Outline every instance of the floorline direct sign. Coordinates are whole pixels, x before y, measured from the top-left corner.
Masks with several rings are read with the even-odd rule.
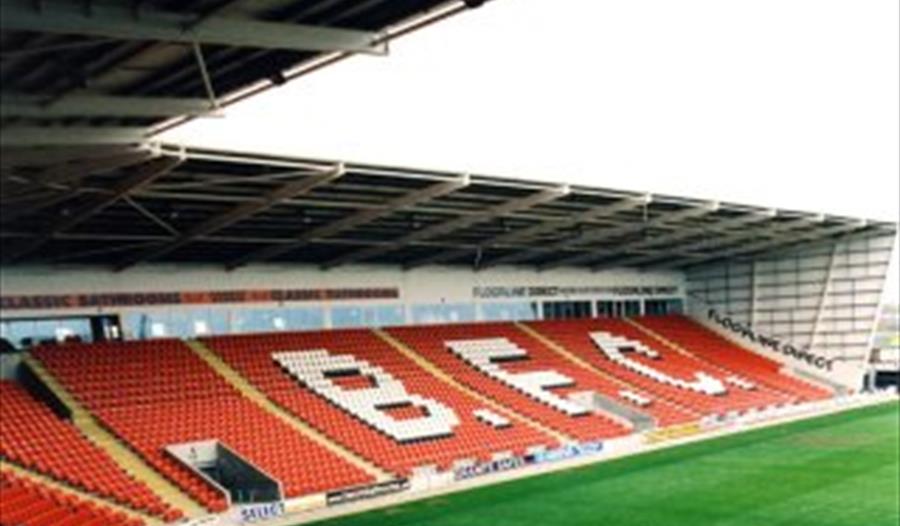
[[[776,338],[758,334],[748,325],[735,321],[731,318],[720,314],[714,309],[708,309],[708,317],[714,322],[738,335],[778,353],[803,362],[815,368],[828,371],[832,370],[834,360],[807,350],[797,348]]]
[[[484,286],[473,288],[473,297],[477,299],[516,298],[551,298],[575,296],[600,295],[629,296],[643,296],[676,295],[679,287],[671,286],[650,286],[646,287],[636,286]]]

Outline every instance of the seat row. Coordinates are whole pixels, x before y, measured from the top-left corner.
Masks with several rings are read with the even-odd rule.
[[[209,367],[185,344],[177,340],[107,344],[86,344],[39,348],[33,353],[74,396],[97,416],[98,420],[136,452],[150,465],[211,511],[222,511],[227,505],[226,497],[166,452],[166,446],[201,440],[218,439],[282,482],[287,496],[294,497],[372,482],[371,476],[290,426],[243,396]],[[179,365],[160,375],[155,366],[161,359]],[[129,371],[129,375],[101,374],[119,368]],[[119,397],[113,401],[108,395],[117,392]]]
[[[166,504],[144,484],[135,480],[118,466],[110,456],[83,436],[72,424],[56,416],[47,406],[31,396],[23,387],[11,381],[0,381],[0,457],[100,497],[110,499],[122,505],[172,521],[182,516],[181,512]]]
[[[728,368],[753,381],[792,396],[799,401],[812,401],[826,399],[832,395],[829,391],[799,378],[782,373],[780,364],[766,357],[748,350],[683,315],[670,315],[668,316],[649,316],[637,318],[637,322],[660,335],[689,350],[698,357]]]
[[[597,407],[595,394],[613,399],[665,426],[697,421],[702,417],[828,397],[823,389],[782,373],[776,363],[748,352],[684,317],[639,318],[639,322],[677,345],[666,344],[627,321],[604,319],[530,322],[530,331],[508,322],[390,328],[387,333],[419,357],[413,357],[372,331],[363,329],[206,337],[202,342],[275,404],[350,451],[389,472],[406,476],[427,465],[447,470],[458,464],[557,446],[560,434],[582,441],[609,439],[629,434],[631,427]],[[226,497],[164,451],[168,445],[216,438],[282,482],[288,498],[372,482],[374,478],[245,397],[187,346],[178,340],[154,340],[145,342],[80,344],[38,348],[32,353],[99,421],[147,462],[207,509],[218,511],[226,506]],[[0,444],[0,453],[28,467],[67,481],[135,508],[162,515],[171,512],[124,481],[114,482],[65,456],[62,444],[42,436],[42,422],[18,422]],[[20,421],[28,411],[14,403],[11,414]]]
[[[434,376],[369,330],[340,330],[306,333],[281,333],[277,335],[247,335],[209,338],[203,342],[276,403],[339,443],[386,470],[408,476],[416,467],[431,466],[446,470],[462,459],[488,460],[495,454],[506,452],[522,454],[534,447],[549,447],[557,444],[554,438],[498,409],[493,412],[510,425],[493,426],[479,418],[475,412],[486,408],[484,403]],[[420,401],[417,405],[429,407],[420,400],[426,399],[451,411],[454,416],[443,421],[449,424],[449,432],[423,433],[421,439],[403,440],[385,431],[384,420],[373,418],[370,410],[355,412],[347,408],[356,395],[362,398],[386,396],[383,418],[395,421],[388,427],[395,428],[398,420],[408,419],[391,406],[390,401],[404,393]],[[321,371],[324,364],[331,362],[341,356],[335,364],[354,374],[330,377],[323,391],[320,375],[308,376],[311,371]],[[287,353],[294,358],[296,376],[274,358]],[[365,412],[369,421],[360,417]]]
[[[16,475],[12,471],[0,470],[0,526],[142,526],[144,522],[108,507],[62,492],[51,487]]]
[[[733,411],[741,412],[794,402],[794,397],[779,391],[761,386],[757,389],[721,389],[693,390],[684,388],[684,383],[698,381],[698,374],[707,379],[723,378],[737,374],[720,366],[683,353],[664,345],[628,322],[620,319],[601,318],[592,319],[528,322],[532,328],[564,347],[602,373],[614,376],[629,385],[654,395],[656,400],[662,399],[700,415],[723,415]],[[605,333],[618,341],[625,340],[633,348],[645,348],[650,355],[637,352],[628,353],[628,364],[604,351],[607,346],[597,343],[592,334]]]
[[[516,412],[577,440],[586,441],[612,438],[628,434],[632,430],[613,418],[599,411],[576,410],[574,403],[569,411],[563,409],[562,401],[566,400],[565,407],[570,408],[569,397],[576,393],[588,391],[610,392],[615,390],[600,377],[566,360],[511,323],[483,323],[435,326],[402,327],[387,329],[390,334],[456,380]],[[497,344],[506,347],[497,363],[486,363],[483,354]],[[527,388],[533,396],[523,395],[523,388]],[[544,393],[540,401],[536,395],[539,391]],[[554,404],[547,403],[552,397]]]

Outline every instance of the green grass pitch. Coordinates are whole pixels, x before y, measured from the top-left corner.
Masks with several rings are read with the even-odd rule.
[[[900,522],[900,404],[891,403],[721,438],[546,475],[533,477],[317,523],[316,526],[652,526],[897,526]]]

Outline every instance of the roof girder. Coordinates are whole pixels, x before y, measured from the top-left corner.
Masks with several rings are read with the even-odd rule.
[[[204,236],[211,234],[252,216],[269,209],[287,199],[306,194],[318,187],[330,183],[344,175],[344,165],[340,164],[324,172],[288,182],[266,193],[261,200],[248,202],[235,206],[196,225],[180,235],[171,242],[147,248],[135,254],[116,266],[116,270],[120,271],[145,261],[161,257]]]
[[[73,228],[135,190],[149,184],[159,177],[164,175],[184,161],[184,157],[160,156],[143,164],[135,169],[132,174],[115,185],[111,193],[97,196],[74,211],[70,215],[60,218],[38,235],[20,247],[16,247],[3,254],[3,262],[12,263],[17,261],[41,248],[57,234]]]
[[[189,44],[208,44],[240,47],[302,51],[334,51],[376,53],[386,53],[386,47],[378,43],[379,33],[290,23],[262,21],[246,17],[179,13],[142,7],[134,9],[126,5],[93,2],[87,10],[83,3],[43,0],[38,7],[31,0],[4,0],[0,14],[0,28],[7,30],[46,32],[132,40],[160,41]]]
[[[542,234],[577,224],[613,216],[620,212],[630,210],[640,206],[645,206],[652,201],[652,197],[648,195],[637,197],[628,197],[609,205],[599,206],[568,217],[558,222],[542,222],[535,225],[496,236],[483,242],[475,251],[482,250],[487,247],[504,245],[535,237]],[[406,264],[405,269],[411,269],[430,264],[440,263],[461,257],[472,252],[472,249],[458,249],[434,253]]]
[[[406,208],[453,192],[469,185],[471,178],[467,175],[463,175],[455,179],[434,184],[423,189],[409,193],[388,201],[385,206],[373,209],[362,210],[330,223],[307,230],[297,237],[296,241],[290,244],[274,245],[246,255],[226,265],[229,270],[234,269],[252,262],[265,261],[300,248],[312,240],[326,238],[332,236]]]
[[[460,217],[432,225],[406,235],[394,241],[391,246],[363,249],[346,254],[325,263],[321,267],[328,269],[343,265],[348,263],[370,259],[399,248],[410,242],[430,238],[459,230],[498,217],[510,214],[552,201],[569,194],[571,189],[566,185],[559,186],[539,191],[525,197],[511,200],[473,215]]]
[[[52,96],[28,95],[17,93],[3,93],[0,99],[0,117],[5,118],[13,117],[39,119],[52,119],[68,117],[170,117],[186,115],[202,115],[215,111],[208,99],[194,98],[124,96],[93,94],[84,93],[67,95],[57,98]]]

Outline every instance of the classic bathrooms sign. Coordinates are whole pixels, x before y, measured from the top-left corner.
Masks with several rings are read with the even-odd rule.
[[[106,307],[127,307],[177,305],[193,305],[234,303],[303,302],[349,300],[378,300],[399,298],[399,288],[339,288],[337,289],[291,289],[229,290],[107,293],[24,295],[0,296],[0,309],[5,310],[37,310]]]
[[[832,370],[834,360],[807,350],[797,348],[776,338],[758,334],[748,325],[738,322],[727,316],[721,314],[714,309],[708,309],[708,317],[714,322],[738,335],[778,353],[803,362],[818,369],[829,371]]]

